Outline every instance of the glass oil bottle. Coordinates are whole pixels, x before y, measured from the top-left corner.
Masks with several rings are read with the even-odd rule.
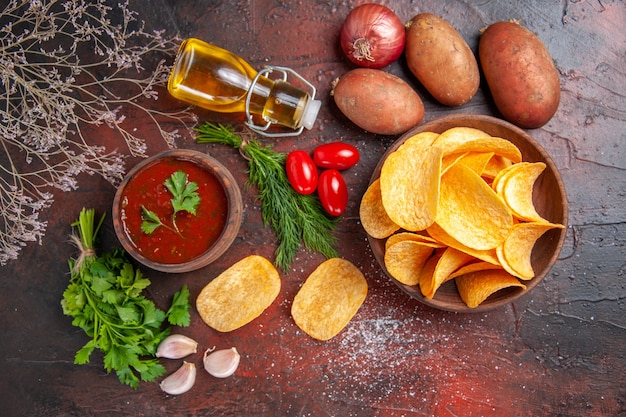
[[[168,83],[168,91],[176,98],[209,110],[224,113],[245,113],[247,118],[246,124],[254,131],[267,136],[294,136],[300,134],[304,128],[311,129],[319,111],[321,102],[315,99],[316,88],[288,67],[267,67],[258,72],[245,61],[231,52],[195,38],[190,38],[183,41],[179,49]],[[312,91],[306,92],[293,86],[287,80],[287,74],[295,75]],[[267,131],[272,124],[286,126],[296,131],[274,134]],[[283,75],[281,79],[271,79],[266,76],[275,71]],[[265,124],[261,125],[255,124],[254,115],[261,117]]]

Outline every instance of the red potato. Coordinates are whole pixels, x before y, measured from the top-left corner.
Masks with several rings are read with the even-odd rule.
[[[358,68],[348,72],[334,82],[332,92],[335,102],[342,113],[355,124],[368,132],[386,135],[394,135],[403,133],[421,122],[424,116],[424,107],[420,96],[405,81],[396,76],[377,69]]]
[[[549,121],[556,112],[560,101],[560,82],[557,70],[549,52],[543,43],[534,33],[515,22],[503,21],[492,24],[482,33],[479,43],[479,58],[484,75],[496,105],[504,118],[522,128],[539,128]]]
[[[476,58],[464,39],[450,24],[440,17],[427,13],[421,13],[412,18],[406,25],[406,37],[405,55],[409,69],[432,96],[440,103],[447,106],[459,106],[469,102],[478,90],[480,83],[480,75]]]

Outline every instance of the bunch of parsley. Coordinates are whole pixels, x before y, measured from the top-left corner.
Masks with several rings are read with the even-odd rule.
[[[94,247],[94,242],[104,217],[95,225],[95,210],[83,208],[77,221],[73,224],[78,230],[78,236],[72,236],[82,252],[78,258],[69,260],[71,278],[61,301],[64,314],[73,317],[72,325],[82,329],[91,338],[75,355],[74,364],[87,364],[94,350],[99,349],[103,355],[104,367],[108,373],[115,371],[120,381],[134,388],[138,387],[140,381],[153,382],[166,371],[155,356],[158,345],[170,332],[170,328],[163,325],[166,320],[170,325],[189,326],[190,322],[189,290],[185,285],[174,296],[168,311],[159,310],[153,302],[142,295],[143,291],[151,282],[129,262],[122,248],[97,256]]]

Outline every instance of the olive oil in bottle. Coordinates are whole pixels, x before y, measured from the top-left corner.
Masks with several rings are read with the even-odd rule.
[[[242,59],[228,51],[195,38],[188,38],[181,44],[168,83],[168,91],[176,98],[209,110],[224,113],[246,113],[249,127],[262,133],[272,124],[280,125],[299,130],[296,134],[301,133],[303,126],[311,130],[322,102],[314,99],[315,88],[290,69],[281,67],[270,67],[258,72]],[[295,87],[285,80],[288,72],[297,76],[312,89],[312,95]],[[264,75],[275,70],[283,73],[283,79],[270,79]],[[260,116],[266,123],[265,127],[254,125],[252,115]]]

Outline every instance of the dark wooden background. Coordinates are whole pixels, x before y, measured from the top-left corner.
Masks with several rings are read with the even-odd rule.
[[[87,340],[62,312],[59,302],[68,280],[67,259],[75,254],[67,239],[69,226],[83,206],[110,213],[115,187],[98,177],[80,177],[80,189],[70,194],[57,194],[54,206],[43,214],[49,228],[41,245],[33,244],[23,249],[18,260],[0,268],[0,361],[0,403],[5,416],[485,416],[625,416],[626,332],[625,312],[626,242],[626,4],[622,1],[579,0],[383,1],[405,22],[419,12],[432,12],[451,22],[476,52],[479,30],[494,21],[516,18],[540,37],[553,55],[560,75],[562,94],[560,109],[544,128],[529,131],[553,157],[566,184],[570,208],[568,237],[557,264],[538,287],[514,303],[483,314],[457,314],[434,310],[408,298],[380,272],[358,220],[358,204],[378,159],[395,137],[380,137],[360,131],[340,114],[329,96],[332,81],[352,67],[341,57],[337,33],[346,15],[359,1],[263,1],[135,0],[130,3],[149,28],[166,29],[170,35],[199,37],[235,52],[259,69],[266,64],[292,67],[316,86],[323,105],[316,127],[297,138],[268,140],[277,150],[312,149],[320,143],[341,139],[360,148],[362,159],[346,176],[350,194],[349,206],[337,229],[341,256],[355,263],[367,277],[370,290],[363,307],[340,335],[326,342],[316,341],[301,332],[289,316],[291,301],[307,275],[323,260],[302,250],[289,273],[280,274],[284,285],[276,302],[257,320],[237,331],[222,335],[207,327],[193,310],[191,327],[180,331],[198,340],[201,348],[236,346],[243,358],[235,376],[219,381],[200,370],[193,390],[179,397],[166,396],[155,383],[143,383],[136,391],[120,384],[115,375],[107,375],[97,354],[89,365],[73,365],[74,354]],[[196,272],[174,276],[143,269],[153,282],[148,295],[163,307],[183,283],[189,286],[193,299],[214,276],[242,257],[255,253],[273,259],[274,234],[263,226],[254,189],[245,188],[245,162],[234,149],[196,144],[189,135],[177,147],[208,151],[232,168],[244,193],[245,210],[243,226],[232,248],[217,263]],[[427,121],[453,112],[498,115],[483,84],[471,103],[459,108],[443,108],[423,91],[401,60],[385,69],[407,80],[423,97]],[[117,244],[109,215],[103,230],[104,245]],[[198,110],[199,120],[240,122]],[[147,151],[152,154],[164,149],[164,144],[154,140]],[[151,137],[142,120],[135,120],[143,136]],[[178,368],[179,361],[164,362],[169,372]],[[189,359],[202,364],[200,353]]]

